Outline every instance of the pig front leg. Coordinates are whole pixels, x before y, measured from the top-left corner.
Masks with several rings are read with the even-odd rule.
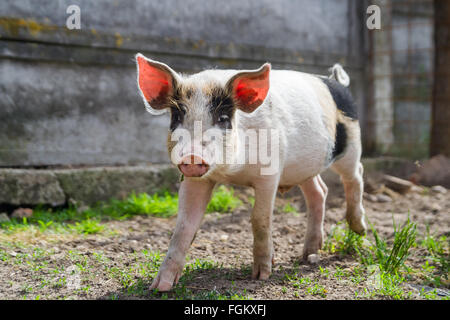
[[[169,245],[169,249],[156,277],[150,287],[150,289],[157,289],[160,291],[167,291],[171,289],[174,283],[177,283],[182,273],[185,262],[185,258],[188,250],[200,225],[203,216],[210,198],[214,186],[213,182],[205,180],[195,180],[187,178],[180,184],[179,195],[179,206],[177,220],[175,229]]]
[[[260,181],[254,185],[255,195],[255,204],[251,216],[252,229],[254,238],[253,251],[253,257],[254,261],[252,275],[252,279],[259,279],[263,280],[268,279],[271,273],[274,255],[273,249],[272,232],[272,217],[276,193],[278,186],[278,179],[269,179],[271,180]]]

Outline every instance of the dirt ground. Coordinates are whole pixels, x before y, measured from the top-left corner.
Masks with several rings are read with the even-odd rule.
[[[165,255],[176,217],[166,219],[147,216],[136,216],[127,220],[105,222],[108,231],[98,235],[77,235],[39,234],[0,236],[0,248],[4,258],[0,254],[0,299],[148,299],[175,298],[176,292],[165,295],[149,292],[148,288],[155,270],[149,271],[138,265],[146,262],[145,252],[160,252]],[[189,252],[189,262],[199,258],[212,263],[192,273],[184,283],[185,288],[195,299],[205,292],[223,295],[230,293],[250,299],[351,299],[360,298],[383,299],[387,297],[363,295],[370,286],[370,277],[366,275],[358,280],[348,275],[356,275],[360,264],[357,257],[353,255],[321,251],[319,264],[310,264],[300,261],[306,227],[306,210],[304,201],[298,188],[277,198],[273,222],[273,234],[275,253],[275,264],[271,278],[266,281],[250,280],[252,260],[252,239],[248,198],[253,192],[249,189],[236,189],[235,192],[245,204],[230,214],[207,214]],[[393,240],[393,218],[399,226],[409,217],[417,224],[419,242],[426,233],[427,225],[434,236],[450,236],[450,192],[435,192],[430,189],[419,188],[402,195],[391,193],[391,201],[380,202],[366,193],[364,203],[367,217],[381,236]],[[345,208],[342,186],[331,184],[324,226],[326,237],[330,235],[331,230],[344,220]],[[414,269],[422,269],[427,251],[418,245],[412,250],[406,264]],[[410,298],[420,299],[416,289],[428,284],[420,275],[408,277],[403,287],[413,293]],[[304,279],[308,285],[304,286],[288,281],[286,274],[293,275]],[[282,208],[289,202],[299,213],[286,213]],[[449,285],[447,281],[441,288],[444,295],[448,292]],[[377,185],[367,187],[375,195]]]

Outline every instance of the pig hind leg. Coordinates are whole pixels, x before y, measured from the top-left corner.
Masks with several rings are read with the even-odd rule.
[[[327,187],[319,175],[318,175],[307,180],[300,185],[300,187],[305,198],[308,210],[307,223],[307,227],[303,252],[303,259],[307,259],[309,255],[317,253],[319,249],[321,249],[323,242],[323,225],[325,209],[325,203],[328,192]]]
[[[343,155],[330,167],[339,174],[344,185],[346,200],[346,219],[351,230],[359,234],[364,234],[367,228],[364,220],[365,216],[365,211],[362,204],[363,188],[363,167],[360,161],[361,151],[361,147],[359,139],[359,134],[351,135]],[[355,133],[359,133],[359,130],[355,129]]]

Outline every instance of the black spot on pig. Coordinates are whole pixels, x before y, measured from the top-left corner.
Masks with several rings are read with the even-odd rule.
[[[338,109],[342,111],[344,115],[354,120],[358,119],[357,111],[357,107],[351,94],[350,90],[342,85],[336,81],[332,79],[326,78],[321,77],[320,79],[326,84],[335,102]]]
[[[170,108],[171,114],[170,130],[173,131],[183,122],[185,113],[186,113],[185,109],[177,105],[178,106],[173,106]]]
[[[174,93],[170,100],[170,104],[169,106],[171,114],[170,130],[173,131],[181,124],[182,124],[184,119],[184,115],[186,114],[186,110],[182,102],[181,95],[181,91],[178,87],[174,92]]]
[[[213,90],[212,89],[210,107],[209,111],[211,112],[213,121],[213,125],[217,125],[224,129],[232,129],[232,119],[234,115],[235,109],[231,96],[223,89],[218,88]]]
[[[347,134],[345,126],[343,123],[338,122],[336,126],[336,131],[335,144],[332,153],[332,159],[334,160],[344,153],[342,152],[344,152],[347,142]]]

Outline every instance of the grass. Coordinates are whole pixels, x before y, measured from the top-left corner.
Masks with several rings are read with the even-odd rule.
[[[405,264],[412,248],[417,247],[417,225],[408,218],[402,226],[397,225],[393,219],[394,234],[393,240],[389,241],[381,237],[373,225],[369,223],[373,237],[372,242],[365,236],[361,236],[352,232],[348,227],[344,228],[341,224],[336,225],[331,231],[324,245],[324,250],[333,253],[338,253],[342,255],[350,254],[359,258],[361,265],[358,269],[351,272],[344,272],[338,266],[333,274],[327,269],[319,267],[320,275],[327,278],[332,277],[338,280],[349,279],[353,284],[368,283],[363,293],[355,291],[355,298],[365,298],[382,297],[392,299],[410,299],[414,293],[403,285],[414,271]],[[438,279],[448,276],[448,238],[444,236],[437,238],[431,235],[428,230],[426,235],[420,244],[428,250],[428,259],[418,272],[428,278],[432,284],[438,286],[442,284]],[[426,299],[440,299],[434,292],[421,292],[420,295]],[[438,277],[436,277],[436,269],[438,269]],[[434,273],[435,277],[429,276]],[[447,296],[441,299],[448,299]]]
[[[162,194],[156,193],[152,195],[141,193],[137,195],[133,193],[126,199],[122,201],[118,200],[114,200],[109,204],[104,205],[101,210],[107,215],[121,219],[136,215],[143,214],[166,218],[174,215],[177,213],[178,203],[178,196],[171,194],[167,191]]]
[[[0,247],[0,261],[26,268],[37,282],[34,287],[25,282],[22,289],[23,298],[30,299],[33,292],[33,298],[41,299],[47,297],[38,292],[48,287],[57,292],[64,292],[56,298],[65,299],[69,289],[69,295],[88,295],[92,288],[88,282],[98,276],[98,270],[102,270],[110,279],[118,282],[121,289],[121,293],[112,293],[111,298],[117,298],[124,295],[133,296],[147,296],[157,294],[148,290],[150,282],[157,274],[162,258],[160,252],[143,251],[139,253],[134,252],[134,263],[125,263],[126,267],[120,266],[96,251],[88,257],[71,250],[55,264],[49,259],[53,252],[36,249],[31,253],[23,253],[30,248],[16,241],[8,245],[10,236],[19,232],[30,235],[31,239],[40,234],[54,234],[71,233],[84,235],[104,233],[108,228],[104,221],[127,219],[136,215],[147,215],[166,218],[176,215],[178,206],[178,195],[167,192],[159,192],[152,195],[144,193],[137,194],[133,193],[123,200],[112,200],[81,210],[72,205],[67,208],[59,208],[55,209],[39,206],[34,208],[32,217],[26,218],[14,218],[0,223],[0,232],[6,240],[5,244],[9,251]],[[222,292],[215,289],[211,290],[192,290],[189,286],[190,281],[200,272],[220,267],[210,261],[205,261],[197,259],[187,264],[183,275],[170,297],[176,299],[248,299],[247,293],[238,291],[231,287]],[[234,194],[234,189],[221,186],[214,191],[210,204],[207,208],[207,213],[216,212],[224,213],[232,211],[243,203]],[[20,247],[19,254],[12,251]],[[160,295],[159,298],[168,298],[168,295]]]
[[[373,272],[369,277],[367,281],[368,285],[364,290],[362,294],[358,292],[355,293],[355,298],[386,298],[395,300],[399,300],[410,299],[413,293],[409,291],[402,287],[402,284],[405,280],[405,278],[399,274],[393,274],[385,272]]]
[[[73,225],[68,225],[69,228],[81,234],[93,234],[102,232],[105,228],[105,226],[100,224],[98,220],[88,218],[88,219],[77,222]]]
[[[285,205],[284,205],[282,209],[282,212],[285,213],[298,213],[297,209],[289,203]]]
[[[427,285],[439,288],[448,286],[449,263],[449,241],[446,235],[438,236],[431,234],[429,228],[425,236],[418,242],[416,226],[409,218],[400,226],[393,221],[394,231],[392,238],[384,239],[370,223],[371,236],[361,236],[353,232],[343,222],[334,226],[324,244],[324,250],[332,254],[351,255],[359,259],[360,265],[342,269],[337,266],[333,269],[318,266],[318,274],[313,277],[299,275],[298,265],[291,274],[285,274],[283,292],[288,292],[288,287],[293,288],[295,297],[306,295],[325,298],[329,295],[324,285],[328,281],[344,282],[353,288],[356,298],[410,299],[413,292],[404,285],[414,277],[425,279]],[[91,280],[103,273],[107,280],[114,281],[119,289],[108,296],[113,300],[124,296],[137,297],[153,297],[161,299],[250,299],[246,291],[235,288],[233,282],[227,289],[201,288],[194,286],[198,278],[211,271],[228,280],[234,280],[231,272],[223,276],[222,266],[210,260],[190,260],[185,267],[182,278],[172,292],[163,294],[148,290],[150,284],[156,275],[163,258],[160,253],[146,250],[132,253],[132,258],[107,258],[100,252],[94,252],[89,255],[83,255],[71,250],[62,258],[56,262],[50,259],[55,252],[46,251],[37,247],[27,251],[23,249],[15,250],[19,243],[15,242],[10,246],[5,244],[0,250],[0,262],[11,264],[18,268],[26,268],[35,283],[24,282],[20,290],[24,298],[48,299],[40,290],[49,287],[59,294],[58,298],[65,298],[74,294],[78,296],[89,296],[93,288]],[[0,223],[0,235],[23,231],[29,233],[73,233],[83,235],[104,233],[108,228],[104,221],[127,219],[136,215],[146,215],[166,218],[177,214],[178,196],[167,192],[160,192],[152,195],[144,194],[132,194],[124,200],[112,200],[80,211],[74,206],[56,210],[40,207],[35,208],[32,217],[8,221]],[[241,202],[234,194],[234,189],[221,186],[215,190],[206,212],[230,212],[239,207]],[[412,248],[419,246],[419,252],[425,252],[424,263],[415,270],[411,269],[407,263]],[[436,292],[428,289],[420,291],[420,295],[426,299],[442,299]],[[73,281],[73,276],[79,276],[79,285],[70,292],[66,291]],[[281,208],[284,213],[296,212],[294,207],[289,204]],[[242,275],[249,277],[252,266],[246,265],[245,270],[241,270]]]
[[[359,258],[362,264],[368,266],[373,265],[377,265],[382,272],[394,274],[400,270],[408,256],[411,248],[416,245],[416,224],[412,222],[408,218],[403,227],[399,228],[393,221],[394,229],[394,237],[393,244],[390,246],[387,241],[381,237],[371,223],[369,223],[374,239],[372,242],[367,239],[367,237],[356,234],[347,227],[343,228],[341,223],[333,227],[324,245],[324,250],[333,253],[339,253],[343,255],[348,254],[356,254]]]
[[[342,222],[332,227],[329,235],[324,244],[324,250],[334,254],[334,253],[347,254],[351,254],[356,252],[357,248],[362,248],[364,245],[364,238],[350,230],[348,227],[344,227]]]
[[[304,277],[300,276],[298,272],[294,272],[293,274],[285,274],[285,280],[289,284],[295,288],[300,290],[295,291],[294,294],[298,298],[302,292],[303,293],[314,296],[319,296],[323,298],[327,298],[327,291],[324,286],[319,283],[319,280],[312,279],[308,277]]]
[[[100,203],[84,210],[80,210],[75,206],[72,205],[67,208],[58,209],[46,208],[39,206],[33,209],[33,215],[29,218],[13,218],[9,221],[0,222],[0,229],[8,234],[23,231],[33,231],[41,233],[66,233],[71,232],[79,234],[96,234],[104,232],[106,229],[102,222],[106,220],[123,220],[138,215],[148,215],[157,217],[166,218],[176,215],[178,206],[178,195],[166,192],[158,192],[152,195],[144,193],[137,194],[133,193],[123,200],[114,199],[105,203]],[[224,213],[231,212],[243,203],[234,195],[234,190],[221,185],[214,193],[210,202],[207,208],[207,213],[216,212]]]
[[[234,196],[234,191],[232,188],[228,188],[222,185],[215,191],[207,207],[206,211],[207,213],[216,212],[224,213],[227,212],[231,212],[243,203],[239,199]]]
[[[372,265],[377,264],[380,270],[385,273],[396,274],[402,266],[404,268],[404,263],[408,256],[410,248],[416,244],[416,223],[411,222],[409,217],[404,226],[400,229],[395,225],[395,221],[393,222],[394,228],[394,239],[391,249],[388,245],[386,240],[381,238],[371,223],[370,225],[375,241],[369,248],[369,251],[362,248],[355,247],[356,250],[363,264],[368,265]]]
[[[132,265],[125,269],[120,269],[116,267],[107,268],[109,273],[112,278],[119,282],[122,289],[123,294],[130,296],[136,296],[145,297],[150,296],[162,299],[167,299],[214,300],[235,300],[248,299],[246,291],[241,293],[235,290],[232,286],[221,293],[216,289],[209,290],[193,288],[189,286],[199,274],[208,270],[213,270],[222,268],[216,263],[209,260],[196,259],[186,264],[182,275],[178,283],[170,293],[160,293],[156,290],[149,291],[148,288],[152,280],[156,277],[159,267],[163,260],[163,256],[158,252],[151,252],[143,249],[142,253],[136,254],[136,262]],[[112,298],[118,298],[115,294]],[[144,261],[141,260],[144,256]]]
[[[442,236],[437,238],[430,233],[429,227],[427,227],[427,233],[424,239],[422,240],[421,245],[427,249],[429,255],[428,257],[430,261],[438,265],[438,267],[444,274],[448,274],[450,272],[449,267],[450,261],[449,256],[449,252],[450,242],[447,236]]]
[[[450,260],[449,256],[450,252],[450,244],[449,239],[445,236],[435,237],[437,236],[431,234],[428,225],[427,227],[426,234],[420,244],[427,251],[427,255],[424,257],[425,263],[421,267],[428,284],[436,287],[440,287],[449,282],[449,277],[450,269],[449,271]]]
[[[170,293],[160,293],[156,290],[149,291],[149,285],[156,276],[164,257],[159,251],[141,250],[128,255],[125,259],[121,257],[105,257],[102,252],[81,253],[75,250],[68,250],[59,260],[50,259],[54,252],[36,247],[27,247],[25,252],[12,256],[4,250],[0,248],[0,256],[5,257],[1,262],[16,266],[17,272],[27,272],[27,280],[21,283],[19,290],[23,299],[49,299],[65,299],[69,297],[88,297],[93,287],[98,287],[97,283],[101,278],[102,290],[109,290],[103,284],[113,281],[115,291],[109,294],[111,299],[130,297],[169,299],[187,299],[196,300],[200,299],[227,300],[236,300],[249,299],[246,290],[236,289],[233,281],[228,288],[218,290],[214,287],[210,289],[198,288],[197,279],[203,273],[211,271],[216,272],[222,270],[222,266],[211,260],[195,259],[189,260],[178,283]],[[15,285],[11,281],[10,286]]]

